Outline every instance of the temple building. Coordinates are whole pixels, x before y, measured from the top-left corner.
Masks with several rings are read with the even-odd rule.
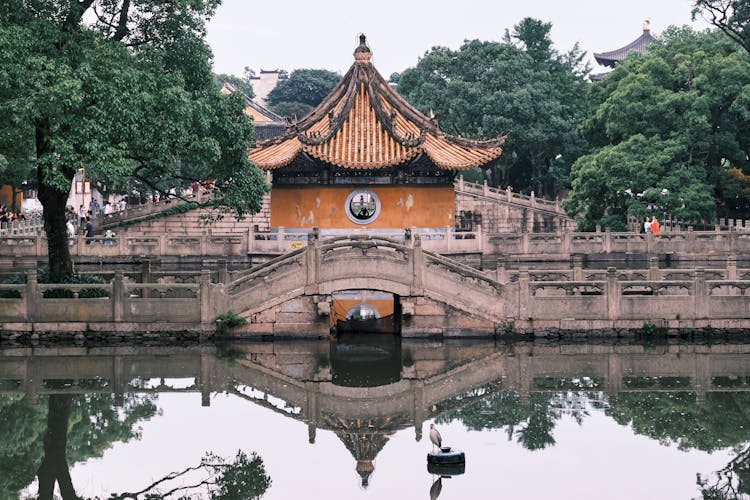
[[[600,53],[594,53],[594,57],[598,64],[611,68],[615,68],[616,64],[625,59],[630,52],[646,53],[650,44],[656,39],[651,35],[650,20],[643,21],[642,34],[636,39],[622,47],[611,51]],[[593,81],[599,80],[604,77],[607,73],[603,73],[590,76]]]
[[[321,104],[300,120],[291,124],[280,136],[258,143],[250,152],[250,158],[259,168],[272,174],[270,210],[270,226],[288,231],[309,231],[316,226],[322,234],[355,229],[382,230],[412,228],[421,232],[455,227],[455,205],[454,178],[459,172],[487,164],[499,158],[504,137],[486,141],[475,141],[448,135],[439,130],[434,116],[425,116],[397,94],[371,63],[371,52],[363,34],[354,52],[354,64]]]
[[[456,198],[453,180],[458,172],[488,164],[500,156],[504,137],[482,142],[447,135],[439,130],[435,118],[424,115],[403,99],[378,72],[371,63],[371,52],[362,34],[351,68],[321,104],[300,120],[291,124],[283,134],[258,143],[249,153],[250,159],[261,169],[271,174],[270,211],[270,231],[308,233],[314,229],[322,236],[349,235],[354,229],[404,240],[408,230],[413,235],[431,233],[447,234],[455,228]],[[332,295],[331,327],[339,330],[399,332],[398,299],[392,294],[375,290],[342,290]]]

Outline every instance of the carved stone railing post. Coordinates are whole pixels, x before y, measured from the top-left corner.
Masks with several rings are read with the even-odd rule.
[[[314,227],[312,231],[308,233],[308,239],[307,248],[305,254],[306,275],[305,290],[305,294],[310,295],[318,293],[318,283],[320,272],[320,241],[318,228]]]
[[[218,259],[218,283],[228,284],[229,280],[228,263],[227,259]]]
[[[607,306],[608,320],[615,320],[619,317],[620,301],[620,295],[619,284],[617,278],[617,271],[615,267],[608,267],[606,281]]]
[[[734,229],[728,232],[728,252],[737,252],[738,239],[739,235],[738,230]]]
[[[608,227],[606,227],[604,233],[603,243],[604,247],[604,252],[607,253],[611,253],[612,251],[612,246],[611,229]]]
[[[485,249],[485,248],[489,248],[489,235],[484,233],[482,229],[482,224],[477,224],[475,228],[477,242],[478,240],[478,247],[479,245],[478,251],[483,254]]]
[[[37,233],[35,237],[35,254],[38,258],[47,254],[46,248],[43,247],[46,241],[42,233]]]
[[[727,256],[726,263],[726,280],[733,281],[737,280],[737,258],[736,254],[732,254]]]
[[[38,295],[38,285],[36,269],[31,269],[26,272],[27,283],[25,295],[26,299],[26,313],[27,321],[34,321],[37,319],[39,312],[39,304],[40,298]]]
[[[503,284],[507,283],[507,264],[506,259],[504,255],[498,256],[496,261],[495,276],[496,281]]]
[[[145,284],[146,283],[152,283],[152,269],[150,260],[146,259],[147,260],[143,260],[141,267],[141,278],[140,282]],[[142,289],[142,298],[150,298],[151,292],[147,286]]]
[[[200,319],[201,323],[205,323],[213,321],[214,319],[211,315],[210,299],[211,289],[211,275],[210,270],[204,269],[199,279]]]
[[[520,267],[518,275],[518,298],[519,302],[518,307],[519,315],[519,319],[523,321],[531,319],[529,315],[529,301],[531,300],[530,293],[529,273],[527,267]]]
[[[482,188],[482,193],[484,196],[488,196],[489,194],[489,189],[488,185],[487,180],[484,180]]]
[[[560,239],[561,245],[561,253],[565,255],[569,255],[571,251],[571,239],[572,233],[562,228],[558,231],[558,235]]]
[[[582,255],[572,255],[571,258],[573,273],[573,281],[579,282],[583,281],[582,264]]]
[[[648,280],[651,281],[661,281],[662,277],[661,272],[659,268],[659,257],[649,257],[649,261]]]
[[[411,296],[423,296],[423,279],[424,255],[422,251],[421,240],[419,234],[413,234],[412,255],[412,284],[410,292]]]
[[[255,244],[255,234],[258,229],[258,225],[252,224],[248,230],[248,234],[247,236],[248,240],[247,245],[248,253],[254,252]]]
[[[707,318],[708,312],[708,300],[705,276],[705,271],[702,267],[694,270],[694,309],[695,319],[702,319]]]
[[[124,320],[124,306],[125,296],[123,272],[122,270],[116,270],[112,284],[112,296],[111,298],[113,310],[112,312],[113,316],[113,321],[119,322]]]

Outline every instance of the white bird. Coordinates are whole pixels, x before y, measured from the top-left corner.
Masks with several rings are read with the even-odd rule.
[[[439,432],[435,427],[434,424],[430,424],[429,438],[435,447],[436,445],[440,450],[442,442],[442,438]],[[434,446],[433,450],[434,452]]]

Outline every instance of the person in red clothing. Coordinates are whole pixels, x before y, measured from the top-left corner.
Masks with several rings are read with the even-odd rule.
[[[660,233],[660,225],[656,217],[653,217],[652,221],[650,226],[652,234],[657,235],[661,234]]]

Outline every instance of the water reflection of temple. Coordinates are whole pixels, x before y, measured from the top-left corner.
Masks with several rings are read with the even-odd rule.
[[[342,369],[335,357],[341,355],[327,342],[307,342],[245,343],[219,347],[211,345],[187,347],[68,347],[64,348],[22,347],[0,349],[0,394],[24,394],[32,405],[41,394],[114,393],[117,398],[127,393],[172,392],[201,393],[202,404],[210,405],[212,393],[227,392],[307,424],[310,442],[314,444],[317,430],[331,431],[337,435],[356,461],[356,469],[366,486],[374,469],[374,461],[394,433],[413,426],[418,442],[422,437],[423,422],[502,391],[517,393],[522,404],[538,392],[584,389],[609,393],[611,399],[623,393],[664,391],[694,393],[699,405],[709,392],[750,391],[750,345],[738,344],[648,346],[612,344],[497,344],[487,341],[450,343],[407,341],[389,352],[397,356],[398,378],[390,372],[377,386],[357,387],[334,384],[336,371]],[[352,355],[355,362],[358,355],[356,348]]]

